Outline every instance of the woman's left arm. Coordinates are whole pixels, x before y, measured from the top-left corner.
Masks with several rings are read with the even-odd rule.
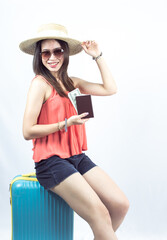
[[[114,94],[117,92],[117,88],[116,84],[108,67],[105,61],[103,56],[102,56],[95,60],[100,71],[101,76],[102,80],[102,84],[98,83],[94,83],[83,80],[78,78],[74,78],[74,76],[72,79],[76,88],[79,88],[82,93],[87,94],[99,96],[105,96]],[[96,58],[98,56],[102,53],[101,52],[98,45],[95,41],[87,41],[82,43],[82,46],[85,52],[89,55]]]

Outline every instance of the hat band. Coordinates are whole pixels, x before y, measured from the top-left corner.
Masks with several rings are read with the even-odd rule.
[[[55,37],[59,38],[60,37],[64,38],[68,38],[66,33],[63,32],[58,30],[47,30],[37,33],[37,37],[48,37],[46,38],[54,37],[55,39]]]

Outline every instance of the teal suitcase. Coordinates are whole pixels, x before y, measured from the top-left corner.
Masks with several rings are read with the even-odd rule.
[[[34,173],[15,177],[12,181],[10,185],[11,212],[12,226],[12,240],[73,240],[73,211],[65,201],[57,195],[50,191],[45,190],[39,183]]]

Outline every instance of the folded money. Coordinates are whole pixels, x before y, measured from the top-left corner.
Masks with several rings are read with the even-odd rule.
[[[77,87],[76,89],[75,89],[72,91],[68,93],[68,96],[72,103],[77,112],[78,113],[76,101],[76,96],[81,96],[82,95]]]

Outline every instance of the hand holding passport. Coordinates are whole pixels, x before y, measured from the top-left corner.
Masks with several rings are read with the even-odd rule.
[[[85,117],[82,118],[93,118],[94,116],[92,104],[91,95],[82,95],[79,90],[78,88],[68,93],[69,98],[74,106],[79,115],[83,113],[88,112],[89,114]]]

